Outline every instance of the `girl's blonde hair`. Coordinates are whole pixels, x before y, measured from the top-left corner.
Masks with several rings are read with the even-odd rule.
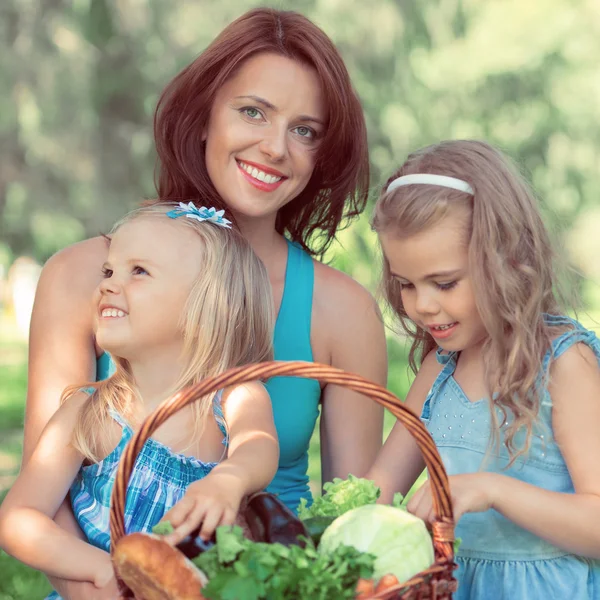
[[[197,259],[203,266],[191,290],[181,320],[184,340],[181,374],[172,391],[173,394],[207,377],[214,376],[234,367],[273,359],[274,308],[270,283],[265,267],[255,254],[246,240],[237,231],[182,216],[172,221],[183,227],[192,228],[202,241],[203,249]],[[88,385],[96,389],[81,410],[74,432],[73,444],[90,461],[95,462],[108,451],[104,435],[111,420],[110,411],[115,411],[127,418],[131,416],[139,398],[128,361],[113,355],[117,370],[109,379]],[[165,213],[179,205],[172,203],[154,203],[142,207],[130,213],[113,227],[112,234],[124,224],[139,218],[168,218]],[[200,433],[202,425],[212,409],[212,397],[206,397],[192,405],[196,426],[196,433]],[[63,395],[63,400],[82,387],[74,386],[67,389]]]
[[[561,314],[560,304],[555,295],[554,253],[533,193],[510,160],[499,151],[481,141],[459,140],[442,142],[412,153],[399,170],[388,180],[376,205],[372,222],[374,230],[398,236],[409,236],[432,226],[458,207],[467,210],[470,216],[467,234],[470,275],[478,310],[489,337],[483,347],[486,383],[491,391],[492,436],[497,445],[499,426],[494,407],[500,408],[506,425],[507,410],[514,414],[514,420],[504,428],[504,440],[512,461],[529,450],[533,426],[538,414],[540,402],[539,378],[544,356],[557,332],[545,325],[543,313]],[[390,274],[389,262],[383,257],[383,286],[385,297],[404,330],[412,339],[408,362],[415,373],[423,360],[437,345],[432,336],[409,320],[403,305],[400,286]],[[466,181],[474,191],[474,195],[444,187],[425,185],[407,185],[386,193],[388,185],[399,176],[423,173],[451,176]],[[526,433],[524,444],[517,449],[515,435],[524,426]]]

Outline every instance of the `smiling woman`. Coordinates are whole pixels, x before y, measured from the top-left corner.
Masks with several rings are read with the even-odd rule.
[[[274,354],[276,359],[313,361],[333,365],[385,385],[387,372],[385,334],[377,306],[371,295],[351,278],[314,259],[328,247],[340,227],[363,210],[368,195],[369,171],[365,124],[361,106],[343,62],[333,43],[318,27],[298,13],[256,8],[229,25],[197,58],[170,82],[159,99],[154,125],[157,154],[157,201],[190,202],[223,210],[267,268],[275,306]],[[91,296],[102,277],[101,268],[107,257],[107,241],[97,237],[62,250],[45,265],[39,285],[32,320],[24,457],[26,463],[44,426],[57,408],[63,387],[84,380],[103,379],[111,373],[110,360],[95,335]],[[381,408],[356,393],[331,385],[321,387],[317,381],[293,378],[276,378],[267,382],[280,444],[279,468],[269,488],[294,510],[302,498],[311,499],[307,474],[309,441],[321,413],[321,463],[323,480],[365,474],[381,445],[383,417]],[[71,598],[94,598],[95,591],[76,584],[67,586]],[[65,505],[58,513],[57,522],[77,533],[70,509]]]
[[[272,54],[259,54],[249,59],[221,88],[216,95],[210,120],[204,138],[206,142],[206,165],[210,178],[230,210],[246,219],[275,214],[305,189],[313,173],[318,150],[325,130],[326,112],[324,100],[318,78],[314,69],[288,58]]]

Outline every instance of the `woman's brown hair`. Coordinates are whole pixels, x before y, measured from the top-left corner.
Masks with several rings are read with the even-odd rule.
[[[315,69],[321,84],[329,116],[325,135],[319,148],[314,171],[305,189],[277,213],[276,230],[288,236],[311,254],[322,254],[333,240],[338,229],[363,211],[368,197],[369,171],[366,128],[361,104],[351,84],[348,72],[338,51],[323,31],[305,17],[295,12],[264,8],[257,8],[249,11],[227,26],[213,42],[188,66],[170,82],[160,97],[155,117],[155,139],[158,156],[157,189],[160,201],[195,201],[225,208],[210,179],[205,165],[202,133],[206,127],[217,91],[245,60],[259,53],[271,53],[298,61]]]

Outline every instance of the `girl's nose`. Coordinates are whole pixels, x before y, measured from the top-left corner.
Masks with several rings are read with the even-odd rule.
[[[109,277],[105,277],[100,284],[99,289],[102,294],[118,294],[121,288],[116,277],[113,274]]]
[[[432,293],[427,291],[418,293],[415,308],[419,314],[436,315],[439,311],[439,304],[435,298]]]

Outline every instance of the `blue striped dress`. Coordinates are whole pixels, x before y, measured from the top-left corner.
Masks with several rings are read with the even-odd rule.
[[[129,482],[125,506],[125,532],[149,532],[174,505],[181,500],[190,484],[205,477],[219,463],[213,462],[203,462],[196,458],[176,453],[160,442],[150,438],[145,443],[137,458]],[[133,430],[121,415],[114,412],[110,414],[122,428],[122,435],[118,445],[110,454],[97,463],[81,467],[76,479],[71,486],[70,493],[74,515],[89,543],[105,551],[110,551],[110,500],[119,462],[126,446],[133,435]],[[221,403],[222,391],[218,391],[213,400],[213,415],[224,437],[225,455],[228,439]],[[46,600],[62,600],[56,591],[47,596]]]

